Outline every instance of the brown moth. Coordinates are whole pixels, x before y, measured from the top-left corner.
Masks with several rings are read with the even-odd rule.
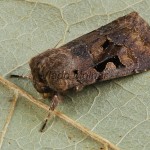
[[[31,70],[33,84],[35,88],[38,92],[43,94],[44,97],[48,97],[52,96],[52,103],[50,109],[53,111],[61,99],[60,95],[72,88],[76,89],[78,91],[82,90],[82,88],[86,86],[94,83],[100,81],[108,80],[138,73],[149,70],[150,68],[150,27],[135,11],[125,16],[121,17],[114,21],[108,24],[78,38],[64,45],[59,48],[50,49],[32,58],[29,63]],[[46,123],[45,123],[42,129],[44,129]]]

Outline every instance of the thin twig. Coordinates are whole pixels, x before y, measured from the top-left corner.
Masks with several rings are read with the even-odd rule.
[[[13,115],[16,104],[18,97],[18,92],[15,92],[14,98],[13,99],[11,108],[9,113],[8,114],[5,124],[2,130],[2,133],[0,137],[0,150],[1,148],[3,143],[4,137],[6,133],[10,122]]]
[[[77,122],[70,118],[64,114],[58,111],[54,110],[53,113],[57,116],[73,126],[81,131],[92,138],[93,139],[101,143],[105,146],[109,147],[115,150],[119,150],[119,148],[104,138],[91,131],[91,130],[83,126]],[[11,89],[16,90],[18,90],[19,93],[26,98],[31,102],[38,106],[39,107],[45,109],[47,111],[49,111],[49,106],[48,106],[45,104],[39,101],[38,101],[29,94],[11,82],[5,79],[0,76],[0,82],[5,85]]]

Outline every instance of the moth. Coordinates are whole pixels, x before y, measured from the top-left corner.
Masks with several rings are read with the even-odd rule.
[[[35,88],[38,92],[43,94],[44,97],[51,97],[52,101],[50,108],[53,111],[61,100],[61,96],[67,91],[71,89],[78,91],[82,90],[85,86],[99,82],[112,79],[134,74],[149,70],[150,68],[150,28],[148,24],[139,16],[137,12],[133,12],[125,16],[121,17],[114,21],[93,31],[82,36],[64,45],[59,48],[48,49],[48,50],[32,58],[29,63],[31,70],[31,79]],[[12,75],[12,77],[19,77],[18,75]],[[46,122],[43,127],[44,130]]]

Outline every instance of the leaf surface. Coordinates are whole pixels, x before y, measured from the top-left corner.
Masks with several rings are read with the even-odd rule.
[[[50,48],[57,47],[112,21],[121,16],[127,14],[132,11],[137,11],[149,24],[150,0],[128,0],[124,1],[112,0],[29,0],[0,0],[0,76],[1,74],[0,83],[0,147],[2,150],[23,149],[40,149],[59,150],[57,149],[70,150],[91,149],[95,150],[100,149],[110,149],[108,150],[118,149],[115,145],[124,150],[148,150],[150,146],[150,96],[149,92],[150,86],[150,72],[146,72],[141,74],[96,84],[85,88],[84,90],[78,93],[71,92],[64,98],[64,102],[59,105],[56,112],[56,117],[50,120],[48,128],[43,134],[39,132],[42,123],[47,114],[49,100],[43,100],[33,87],[30,81],[9,78],[9,74],[22,74],[26,75],[30,73],[28,62],[34,56]]]

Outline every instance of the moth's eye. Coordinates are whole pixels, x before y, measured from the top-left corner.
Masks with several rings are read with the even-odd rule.
[[[45,92],[49,92],[50,90],[51,89],[47,86],[44,86],[40,88]]]
[[[42,82],[44,81],[44,79],[43,75],[39,74],[38,77],[39,77],[39,81]]]

